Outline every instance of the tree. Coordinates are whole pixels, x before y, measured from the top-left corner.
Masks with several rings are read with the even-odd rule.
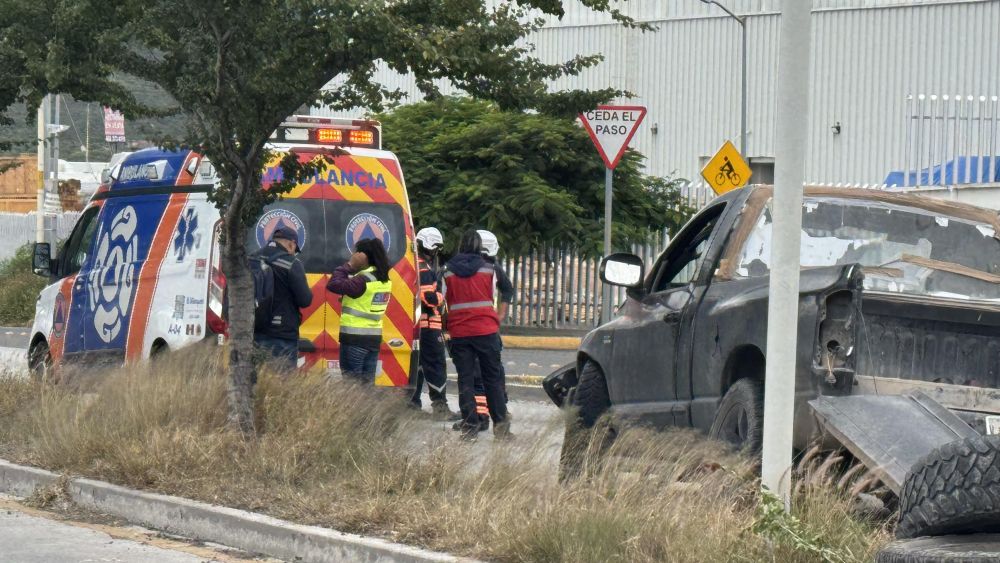
[[[501,110],[497,104],[465,98],[446,98],[402,107],[381,116],[385,146],[396,153],[404,167],[416,222],[421,226],[434,225],[453,235],[448,239],[455,242],[461,232],[471,227],[487,228],[496,234],[506,252],[521,253],[555,241],[572,242],[590,255],[602,252],[603,230],[604,166],[587,133],[570,117]],[[678,190],[679,180],[668,180],[641,174],[642,154],[630,149],[614,172],[614,244],[621,249],[630,243],[648,241],[651,233],[680,227],[693,211],[683,203]]]
[[[126,115],[149,113],[115,79],[128,74],[157,84],[177,102],[177,110],[189,118],[189,132],[178,141],[211,159],[220,177],[220,186],[211,195],[223,216],[223,266],[229,283],[230,361],[230,418],[246,435],[253,433],[252,288],[243,241],[246,226],[260,214],[262,207],[322,163],[301,163],[292,154],[282,159],[285,181],[262,191],[261,168],[274,155],[266,148],[267,139],[281,121],[304,105],[322,102],[337,108],[365,107],[377,111],[402,96],[370,80],[378,63],[396,71],[412,73],[425,97],[438,97],[436,81],[443,80],[476,97],[494,100],[503,109],[537,108],[545,112],[571,114],[625,93],[616,90],[547,92],[547,81],[576,73],[599,62],[600,56],[581,56],[556,64],[541,63],[522,39],[543,24],[536,14],[562,15],[562,0],[516,0],[485,3],[481,0],[197,0],[0,0],[0,48],[4,103],[26,99],[36,106],[41,94],[60,90],[84,101],[99,101],[124,110]],[[584,5],[609,14],[625,25],[637,25],[603,0],[580,0]]]

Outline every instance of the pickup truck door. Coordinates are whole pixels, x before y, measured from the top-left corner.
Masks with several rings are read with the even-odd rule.
[[[684,343],[691,340],[689,326],[693,312],[704,290],[703,268],[717,226],[726,204],[723,202],[706,209],[688,224],[656,262],[647,281],[648,293],[641,299],[629,298],[620,313],[621,319],[613,334],[612,375],[608,380],[616,414],[641,419],[656,426],[688,424],[689,392],[679,396],[678,387],[689,389],[688,385],[679,386],[680,367],[688,365],[679,358],[690,347]]]

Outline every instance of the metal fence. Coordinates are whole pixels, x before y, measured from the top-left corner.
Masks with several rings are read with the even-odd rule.
[[[906,129],[901,162],[904,172],[898,185],[919,187],[999,182],[1000,178],[1000,102],[999,96],[944,95],[925,95],[907,96],[905,105]]]
[[[505,322],[507,326],[531,328],[566,329],[584,329],[596,326],[604,322],[601,318],[603,285],[599,277],[600,257],[587,257],[571,246],[550,245],[524,256],[501,257],[500,263],[507,273],[515,289],[514,303]],[[681,194],[688,206],[697,210],[703,207],[715,197],[714,191],[702,184],[689,184],[681,187]],[[648,268],[666,247],[673,233],[663,232],[648,244],[632,246],[631,252],[643,258]],[[611,293],[612,309],[616,308],[627,298],[623,288],[614,288]]]
[[[14,213],[0,213],[0,261],[4,260],[13,256],[18,248],[28,243],[35,241],[36,233],[36,216],[34,212],[24,214]],[[80,214],[76,212],[65,212],[53,215],[46,215],[46,239],[53,243],[63,240],[68,237]]]

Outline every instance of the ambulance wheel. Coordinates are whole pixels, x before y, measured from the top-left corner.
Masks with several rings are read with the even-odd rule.
[[[602,416],[609,410],[611,403],[605,376],[598,365],[593,362],[586,362],[581,372],[578,385],[569,391],[566,404],[573,409],[568,415],[560,458],[560,480],[565,481],[575,477],[582,471],[588,457],[599,456],[609,447],[614,438],[614,431],[610,425],[597,427]]]
[[[52,360],[48,344],[43,339],[34,345],[29,352],[28,363],[30,374],[33,380],[40,383],[44,383],[50,380],[52,365]]]
[[[153,345],[150,352],[150,359],[154,361],[164,359],[169,353],[169,346],[162,340],[156,340]]]

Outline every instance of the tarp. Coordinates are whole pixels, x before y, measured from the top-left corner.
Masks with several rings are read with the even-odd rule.
[[[946,163],[917,171],[891,171],[884,181],[885,185],[902,187],[907,186],[950,185],[1000,182],[1000,156],[961,156]]]

